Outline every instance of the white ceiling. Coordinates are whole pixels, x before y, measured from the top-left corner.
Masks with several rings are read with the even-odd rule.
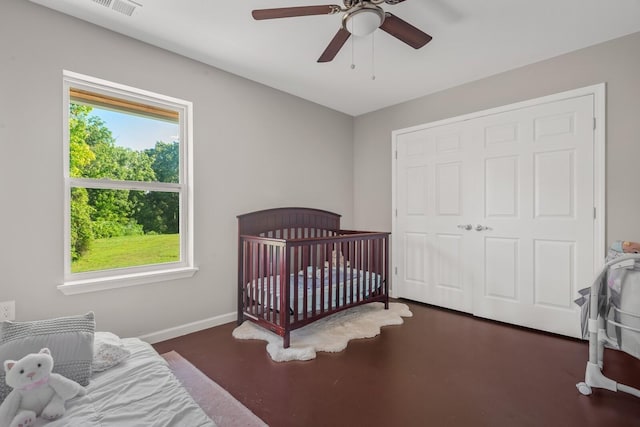
[[[103,5],[109,0],[30,0],[82,19],[345,113],[355,116],[481,78],[635,32],[640,31],[640,0],[408,0],[396,5],[382,4],[383,8],[431,35],[434,40],[419,50],[415,50],[379,29],[371,36],[348,41],[332,62],[321,64],[316,62],[342,23],[340,14],[254,21],[250,11],[258,9],[338,3],[334,1],[310,0],[112,0],[138,7],[128,16]],[[356,67],[351,69],[352,53]]]

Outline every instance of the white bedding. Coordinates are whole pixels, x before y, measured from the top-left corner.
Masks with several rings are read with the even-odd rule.
[[[50,422],[39,419],[35,426],[60,427],[95,427],[148,427],[216,427],[213,423],[173,375],[166,362],[150,345],[136,338],[126,338],[121,341],[131,353],[130,357],[120,364],[105,371],[94,374],[87,388],[87,395],[67,402],[65,415],[61,419]]]

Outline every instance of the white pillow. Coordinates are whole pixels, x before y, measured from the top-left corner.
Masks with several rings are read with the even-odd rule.
[[[102,372],[120,363],[124,360],[128,358],[131,354],[129,350],[125,348],[118,336],[109,332],[95,332],[94,341],[94,348],[92,366],[93,372]]]

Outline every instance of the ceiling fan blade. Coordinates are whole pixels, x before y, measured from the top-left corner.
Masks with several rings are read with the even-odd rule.
[[[392,14],[387,12],[385,15],[385,19],[383,23],[380,27],[384,31],[416,49],[418,49],[422,47],[432,40],[432,37],[424,32]]]
[[[351,35],[348,31],[343,28],[340,28],[325,50],[320,57],[317,62],[321,63],[328,62],[332,61]]]
[[[252,15],[254,19],[259,20],[304,16],[329,14],[333,14],[340,11],[340,7],[336,5],[324,5],[320,6],[313,6],[291,7],[283,8],[265,9],[253,10]]]

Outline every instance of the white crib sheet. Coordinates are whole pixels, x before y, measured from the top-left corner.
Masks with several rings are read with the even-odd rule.
[[[316,289],[316,311],[320,311],[322,304],[320,292],[324,292],[324,310],[347,304],[367,298],[371,292],[379,289],[382,285],[382,279],[381,275],[367,271],[353,269],[349,267],[332,269],[332,275],[328,273],[329,268],[324,268],[324,283],[322,280],[323,274],[322,270],[309,267],[305,270],[301,270],[297,276],[291,273],[289,282],[290,288],[290,309],[293,309],[294,300],[293,291],[296,287],[297,278],[298,307],[298,313],[304,312],[304,302],[305,290],[307,297],[307,312],[312,311],[313,305],[312,297],[314,285]],[[248,297],[262,304],[263,299],[267,301],[272,309],[276,308],[280,293],[280,275],[258,278],[259,279],[247,284]]]

